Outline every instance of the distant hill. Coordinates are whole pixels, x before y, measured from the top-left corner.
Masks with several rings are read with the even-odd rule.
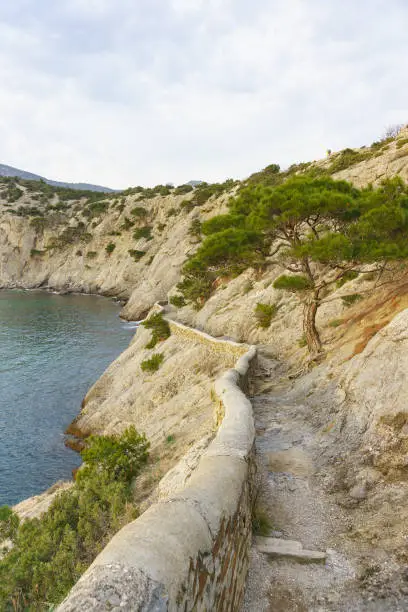
[[[203,183],[205,181],[197,180],[192,180],[185,183],[188,185],[192,185],[190,186],[195,187]]]
[[[99,192],[112,192],[115,190],[102,186],[84,183],[74,183],[54,181],[38,175],[3,164],[0,164],[0,176],[20,177],[21,179],[43,181],[52,186],[59,187],[65,187],[73,189],[94,191]]]

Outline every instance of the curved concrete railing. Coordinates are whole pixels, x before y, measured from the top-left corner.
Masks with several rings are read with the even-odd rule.
[[[58,610],[62,612],[73,612],[79,610],[118,610],[152,612],[171,611],[238,611],[242,598],[246,577],[251,536],[252,485],[254,468],[253,455],[255,433],[251,403],[240,388],[246,388],[251,367],[256,359],[256,348],[243,346],[227,340],[218,340],[204,333],[169,320],[172,330],[183,335],[191,334],[224,350],[229,346],[237,354],[241,354],[234,368],[228,371],[215,382],[215,391],[223,406],[224,416],[217,433],[183,490],[164,501],[153,505],[136,520],[117,533],[75,586]]]

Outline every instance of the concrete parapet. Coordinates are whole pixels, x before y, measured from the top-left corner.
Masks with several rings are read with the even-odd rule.
[[[227,340],[213,338],[205,333],[169,320],[172,333],[209,343],[218,350],[231,352],[239,358],[234,369],[223,374],[215,383],[215,391],[223,407],[224,415],[216,435],[183,489],[169,498],[150,507],[146,512],[115,535],[58,608],[59,612],[73,612],[79,610],[118,610],[148,612],[158,611],[181,612],[225,612],[238,610],[242,599],[248,565],[248,557],[251,540],[252,488],[254,466],[253,455],[255,434],[251,403],[241,389],[247,389],[250,370],[256,359],[256,349]]]

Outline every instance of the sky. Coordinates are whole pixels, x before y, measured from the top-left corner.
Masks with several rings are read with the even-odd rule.
[[[178,185],[194,178],[211,182],[244,177],[274,162],[285,168],[292,163],[325,157],[326,150],[365,145],[381,137],[388,126],[408,122],[408,73],[405,66],[408,55],[408,2],[404,0],[16,0],[0,3],[0,162],[58,180],[96,183],[115,188],[171,182]]]

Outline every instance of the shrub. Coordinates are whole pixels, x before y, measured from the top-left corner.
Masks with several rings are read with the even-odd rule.
[[[177,215],[179,211],[176,208],[172,207],[167,211],[167,215],[168,219],[169,217]]]
[[[105,249],[109,256],[113,251],[114,251],[116,247],[115,243],[112,243],[112,242],[108,244]]]
[[[87,258],[91,259],[95,259],[97,257],[98,253],[94,251],[88,251],[86,255]]]
[[[173,295],[175,296],[171,296],[169,300],[170,304],[171,304],[177,308],[180,308],[186,305],[186,302],[183,296],[181,295]]]
[[[146,209],[143,207],[137,206],[139,207],[136,207],[131,210],[131,214],[136,217],[141,218],[146,217],[148,213]]]
[[[159,341],[163,341],[168,338],[171,334],[169,323],[164,319],[162,313],[155,313],[145,320],[142,324],[146,329],[150,329],[152,332],[151,340],[146,346],[146,348],[153,348]]]
[[[142,250],[130,249],[129,248],[128,252],[131,257],[137,262],[138,261],[144,256],[146,252]]]
[[[192,186],[187,184],[184,184],[179,186],[174,189],[174,193],[175,195],[179,195],[186,194],[194,190]]]
[[[151,358],[143,361],[141,363],[141,368],[143,371],[150,372],[155,372],[158,370],[164,359],[164,355],[159,353],[155,353],[157,354],[153,354]]]
[[[130,220],[129,218],[125,217],[123,224],[121,225],[121,229],[125,231],[129,230],[130,229],[134,226],[135,222]]]
[[[344,305],[348,307],[363,299],[363,296],[357,293],[348,295],[342,297],[342,301]]]
[[[5,539],[9,539],[13,540],[17,531],[19,524],[19,518],[17,514],[8,506],[0,506],[0,542]]]
[[[41,256],[45,255],[46,251],[47,250],[40,250],[32,248],[30,252],[31,257],[40,256]]]
[[[338,154],[328,168],[329,173],[333,174],[347,168],[360,162],[371,156],[370,152],[363,152],[348,148],[346,148]]]
[[[306,290],[311,288],[311,282],[306,276],[300,275],[296,275],[290,276],[286,275],[282,275],[276,279],[273,284],[273,288],[280,289],[289,290],[294,292],[299,291]]]
[[[71,489],[61,493],[55,498],[47,512],[39,518],[25,520],[17,529],[18,519],[9,509],[0,509],[0,524],[6,533],[13,537],[13,547],[0,561],[0,610],[34,610],[53,609],[52,604],[58,604],[101,550],[118,530],[137,515],[136,510],[132,504],[131,480],[147,461],[149,444],[144,436],[138,434],[133,426],[119,436],[90,437],[82,454],[86,462],[85,466],[79,470],[75,484]]]
[[[198,218],[194,218],[191,223],[189,230],[189,234],[194,237],[198,239],[202,238],[201,237],[201,223],[199,219]]]
[[[162,223],[160,223],[157,225],[157,229],[160,233],[161,232],[166,228],[166,224]]]
[[[335,287],[340,288],[345,284],[350,281],[355,279],[359,276],[358,272],[354,271],[348,271],[350,272],[346,272],[337,282]]]
[[[255,316],[258,322],[259,327],[266,328],[270,326],[272,319],[276,316],[278,309],[276,304],[269,305],[262,303],[257,303],[255,310]]]
[[[408,144],[408,138],[402,138],[397,140],[396,148],[399,149],[407,144]]]
[[[137,228],[134,233],[133,236],[135,240],[137,240],[143,238],[147,239],[147,240],[151,239],[151,230],[152,230],[151,226],[142,226],[144,227]]]
[[[81,453],[85,465],[80,472],[80,478],[84,478],[87,470],[105,470],[116,480],[122,480],[128,483],[136,475],[142,464],[147,462],[149,444],[145,436],[138,433],[134,426],[130,426],[119,436],[115,435],[103,436],[90,436],[86,441],[86,447]]]

